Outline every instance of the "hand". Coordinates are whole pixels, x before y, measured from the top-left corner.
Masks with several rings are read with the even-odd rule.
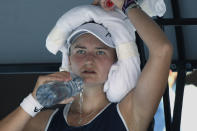
[[[108,0],[94,0],[92,4],[95,5],[101,5],[102,8],[106,10],[111,10],[114,9],[106,6],[106,1]],[[120,9],[122,9],[123,3],[124,5],[124,0],[110,0]]]
[[[62,72],[57,72],[53,74],[39,76],[34,89],[32,93],[32,95],[36,100],[36,92],[40,85],[50,82],[55,81],[70,81],[72,79],[69,72],[65,72],[66,71]],[[74,100],[74,98],[72,97],[68,99],[66,99],[60,102],[60,104],[65,104],[70,102]]]

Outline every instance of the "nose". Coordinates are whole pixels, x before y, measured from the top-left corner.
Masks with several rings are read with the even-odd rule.
[[[86,55],[86,59],[85,60],[86,64],[92,64],[95,60],[95,54],[91,53],[87,53]]]

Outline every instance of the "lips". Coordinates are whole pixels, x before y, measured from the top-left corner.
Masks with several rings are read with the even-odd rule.
[[[85,70],[81,73],[86,74],[94,74],[97,73],[93,70]]]

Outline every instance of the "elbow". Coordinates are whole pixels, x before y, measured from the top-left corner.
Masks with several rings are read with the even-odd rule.
[[[167,58],[171,60],[173,53],[173,47],[171,43],[170,42],[166,42],[168,43],[165,43],[161,45],[156,49],[155,48],[151,56],[156,56],[158,59],[158,57],[161,58]]]
[[[164,45],[163,50],[164,55],[166,56],[165,54],[169,55],[168,56],[168,58],[169,56],[171,60],[173,53],[173,47],[171,43],[168,43]]]
[[[163,56],[169,55],[171,58],[173,54],[173,47],[171,43],[165,43],[167,44],[163,44],[163,46],[162,46],[160,51],[161,55],[165,55]]]

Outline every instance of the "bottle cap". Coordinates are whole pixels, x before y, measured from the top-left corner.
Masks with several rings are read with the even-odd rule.
[[[110,0],[106,0],[106,3],[105,3],[108,8],[112,8],[114,5],[114,3]]]

